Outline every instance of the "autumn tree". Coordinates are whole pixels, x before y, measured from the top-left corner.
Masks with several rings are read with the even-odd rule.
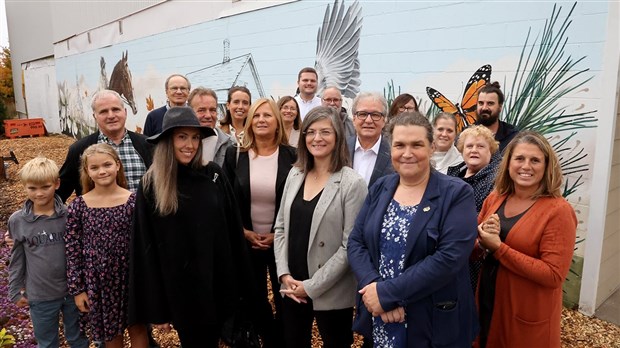
[[[2,47],[0,54],[0,98],[5,102],[14,99],[14,94],[12,74],[12,69],[10,49],[7,47]]]

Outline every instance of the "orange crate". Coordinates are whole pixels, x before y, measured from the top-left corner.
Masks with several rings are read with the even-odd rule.
[[[5,120],[4,123],[5,133],[6,137],[11,139],[19,137],[34,136],[41,136],[46,134],[46,130],[44,124],[44,120],[41,118],[33,118],[31,119],[23,119]]]

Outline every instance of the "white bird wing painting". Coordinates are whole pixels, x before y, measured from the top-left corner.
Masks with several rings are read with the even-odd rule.
[[[338,87],[345,98],[354,98],[359,92],[361,83],[360,76],[360,66],[358,52],[362,24],[361,7],[357,0],[345,10],[344,1],[335,0],[332,12],[329,4],[326,9],[322,26],[318,30],[315,68],[318,74],[318,95],[327,87]]]

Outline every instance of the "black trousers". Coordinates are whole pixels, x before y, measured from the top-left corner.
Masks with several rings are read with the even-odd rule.
[[[323,348],[349,348],[353,342],[352,322],[353,316],[353,308],[348,308],[336,310],[322,311],[314,311],[312,302],[309,298],[307,304],[299,304],[287,297],[284,297],[282,305],[282,315],[284,326],[284,339],[286,348],[310,348],[311,344],[313,319],[316,319],[317,324],[323,343]]]
[[[252,316],[254,325],[263,341],[263,348],[278,348],[283,347],[283,334],[281,314],[282,310],[282,298],[279,293],[280,287],[277,275],[273,247],[268,250],[260,250],[250,249],[250,255],[254,272],[256,293],[253,297],[253,310]],[[275,317],[268,299],[267,279],[266,275],[268,270],[273,294],[273,298],[276,310]]]

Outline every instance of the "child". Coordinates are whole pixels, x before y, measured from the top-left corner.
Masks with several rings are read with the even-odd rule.
[[[105,341],[106,348],[123,346],[123,334],[127,324],[129,256],[129,246],[131,222],[135,205],[135,195],[126,189],[127,183],[121,162],[116,151],[108,144],[100,143],[89,146],[81,155],[80,178],[83,195],[77,198],[68,206],[67,231],[65,235],[69,293],[75,297],[75,302],[79,310],[87,314],[91,334],[94,341]],[[146,328],[142,325],[135,325],[128,328],[132,347],[139,348],[147,346]]]
[[[55,195],[55,191],[59,186],[59,169],[55,162],[43,157],[36,157],[25,164],[20,171],[21,181],[26,190],[27,199],[22,209],[11,215],[8,222],[8,233],[14,243],[11,252],[11,259],[9,267],[9,298],[20,307],[29,306],[35,337],[38,342],[38,347],[59,347],[59,316],[62,311],[66,338],[71,347],[88,348],[88,339],[80,332],[79,312],[72,297],[68,295],[67,285],[64,235],[67,211],[59,196]]]

